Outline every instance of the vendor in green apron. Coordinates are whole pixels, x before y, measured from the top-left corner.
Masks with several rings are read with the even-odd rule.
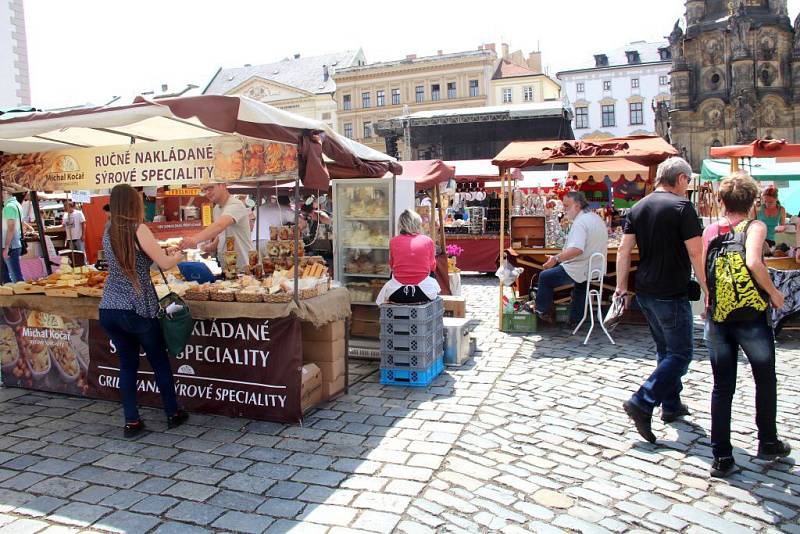
[[[765,224],[767,228],[767,233],[766,240],[770,247],[774,247],[776,243],[775,238],[776,232],[780,233],[785,230],[785,210],[780,204],[778,197],[778,190],[773,186],[769,186],[762,194],[761,205],[758,209],[757,214],[757,219]]]

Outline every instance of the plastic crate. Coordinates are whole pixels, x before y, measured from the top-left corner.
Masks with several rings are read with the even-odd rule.
[[[415,387],[426,387],[444,370],[443,356],[438,356],[429,368],[424,370],[387,368],[380,370],[380,383],[386,385],[391,385]]]
[[[381,352],[380,368],[407,368],[420,370],[424,370],[428,368],[433,364],[435,359],[443,354],[442,350],[426,352]]]
[[[504,312],[503,314],[502,331],[512,333],[533,333],[537,331],[537,319],[535,314],[526,312]]]
[[[442,316],[431,320],[425,320],[419,321],[406,318],[396,318],[381,322],[381,336],[387,335],[391,336],[400,334],[405,335],[421,336],[431,334],[443,328]]]
[[[554,318],[557,323],[566,323],[569,321],[570,311],[570,305],[555,305],[555,311]]]
[[[391,336],[381,336],[380,340],[381,352],[403,352],[430,353],[434,353],[435,342],[439,340],[435,338],[434,333],[431,332],[425,335],[416,336],[405,334],[398,334]]]
[[[433,301],[423,304],[406,305],[392,304],[387,304],[380,306],[381,312],[381,322],[387,322],[397,319],[406,319],[418,321],[430,321],[443,314],[443,304],[442,299],[438,298]]]

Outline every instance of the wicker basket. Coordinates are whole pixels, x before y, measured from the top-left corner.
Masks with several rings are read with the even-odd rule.
[[[209,301],[209,291],[200,291],[188,289],[184,294],[183,297],[185,300],[202,301]]]
[[[235,300],[236,293],[232,291],[211,291],[209,294],[211,300],[221,302],[234,302]]]
[[[243,303],[260,303],[264,302],[264,293],[241,292],[235,293],[235,301]]]
[[[317,286],[313,288],[305,289],[299,291],[300,299],[306,299],[313,298],[319,295]]]
[[[292,299],[292,295],[287,293],[278,293],[276,294],[265,294],[263,297],[263,301],[267,303],[289,303]]]

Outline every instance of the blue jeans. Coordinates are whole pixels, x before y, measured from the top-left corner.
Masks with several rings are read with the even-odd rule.
[[[709,349],[714,379],[714,383],[711,400],[711,443],[714,457],[732,457],[732,446],[730,442],[731,408],[737,377],[737,368],[739,349],[743,350],[750,364],[755,382],[755,394],[756,423],[758,430],[758,439],[762,442],[773,442],[777,440],[776,416],[777,408],[777,388],[775,368],[775,351],[773,331],[767,313],[757,320],[728,323],[717,323],[710,321],[709,332],[711,341]]]
[[[673,299],[661,299],[637,294],[636,299],[647,320],[651,333],[656,345],[657,365],[656,369],[632,397],[631,401],[637,406],[648,413],[652,413],[654,407],[661,405],[664,412],[676,412],[681,406],[680,394],[682,390],[682,377],[686,374],[693,355],[693,318],[690,303],[686,297]]]
[[[140,348],[144,349],[155,376],[155,380],[160,392],[167,416],[173,416],[177,411],[177,404],[174,379],[168,358],[160,324],[156,318],[143,318],[133,311],[121,310],[99,309],[100,323],[113,343],[120,358],[120,392],[126,422],[134,422],[140,419],[137,404],[137,379],[140,357]]]
[[[558,266],[542,271],[539,275],[536,293],[536,311],[543,314],[549,313],[553,305],[554,297],[554,288],[565,285],[574,284],[572,291],[572,301],[570,309],[570,322],[578,322],[582,317],[585,303],[586,287],[586,282],[577,283],[568,275],[562,264]]]
[[[21,248],[10,248],[7,256],[4,260],[4,271],[3,282],[19,282],[24,281],[24,279],[21,268],[20,258],[22,249]]]

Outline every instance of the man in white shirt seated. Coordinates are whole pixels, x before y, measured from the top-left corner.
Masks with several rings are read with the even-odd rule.
[[[573,222],[563,249],[559,254],[549,257],[543,265],[544,269],[539,276],[535,302],[537,315],[546,323],[553,323],[552,312],[555,288],[566,285],[574,284],[572,292],[572,302],[570,310],[569,325],[575,325],[582,318],[586,294],[586,285],[590,257],[595,253],[602,253],[606,258],[608,245],[608,235],[605,222],[591,210],[583,192],[570,192],[565,195],[563,202],[565,216]],[[605,265],[601,266],[605,272]]]

